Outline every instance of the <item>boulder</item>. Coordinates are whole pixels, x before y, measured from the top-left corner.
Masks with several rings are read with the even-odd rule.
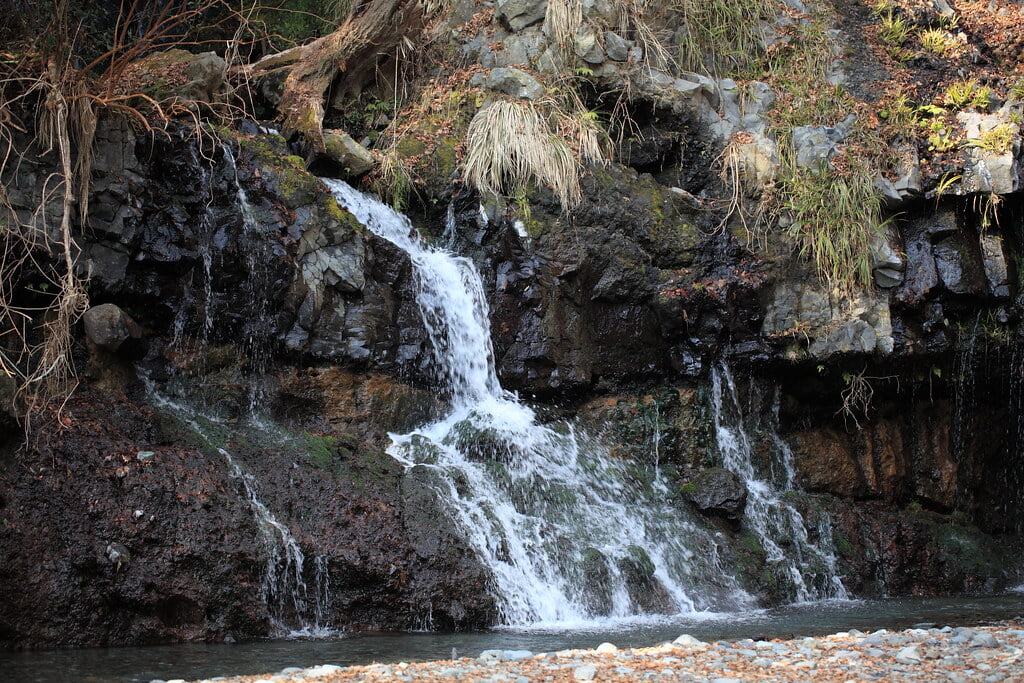
[[[933,254],[938,275],[943,285],[953,294],[981,294],[985,292],[984,267],[981,261],[981,254],[977,243],[961,234],[957,234],[940,241],[933,246]]]
[[[574,50],[577,56],[589,64],[601,64],[604,60],[604,53],[598,41],[598,36],[596,31],[593,26],[588,23],[584,23],[578,28],[574,42]]]
[[[1003,247],[1003,240],[1002,236],[989,233],[981,235],[980,242],[984,272],[992,295],[1001,298],[1010,296],[1010,282],[1009,271]]]
[[[108,303],[93,307],[86,311],[83,317],[83,321],[87,337],[92,343],[99,347],[115,353],[128,338],[140,338],[141,330],[131,317],[116,305]]]
[[[355,178],[371,170],[376,162],[368,150],[343,131],[339,130],[324,130],[324,140],[327,157],[341,168],[346,178]]]
[[[632,45],[616,33],[609,31],[604,35],[605,48],[608,59],[618,62],[625,62],[628,57],[629,50]]]
[[[1018,126],[999,115],[973,112],[960,112],[957,116],[958,121],[963,127],[969,142],[965,150],[965,162],[960,191],[965,194],[976,193],[1008,194],[1021,189],[1021,169],[1017,157],[1021,148],[1021,140]],[[1005,140],[998,134],[1001,130],[1007,135]]]
[[[827,167],[832,157],[838,150],[838,145],[847,137],[856,119],[856,115],[852,114],[835,127],[822,127],[802,126],[794,128],[792,133],[793,147],[796,157],[796,162],[799,167],[814,170],[819,170]]]
[[[182,49],[173,49],[151,54],[129,65],[126,76],[151,85],[145,93],[158,101],[176,100],[181,104],[192,107],[199,104],[219,103],[225,100],[227,91],[225,77],[227,70],[227,62],[213,52],[194,54]]]
[[[547,0],[498,0],[496,7],[496,16],[503,21],[514,31],[518,31],[542,20],[545,16],[547,9]]]
[[[734,472],[718,467],[704,470],[681,488],[681,494],[703,514],[721,517],[732,520],[738,520],[745,507],[747,496],[746,486]]]
[[[524,99],[535,100],[542,96],[545,92],[545,88],[539,81],[529,74],[517,68],[501,67],[491,70],[483,82],[486,88]]]

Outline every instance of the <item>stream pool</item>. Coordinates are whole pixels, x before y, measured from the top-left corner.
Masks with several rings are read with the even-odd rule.
[[[765,610],[614,624],[563,625],[558,627],[459,633],[368,633],[317,640],[280,640],[218,645],[196,644],[143,647],[13,652],[0,652],[0,680],[21,683],[63,683],[67,681],[98,683],[123,683],[176,678],[193,679],[225,675],[268,673],[290,666],[306,667],[321,664],[348,665],[387,662],[443,659],[451,657],[453,648],[459,656],[476,656],[484,649],[526,649],[536,652],[593,647],[607,640],[621,647],[650,646],[687,632],[703,640],[724,640],[821,635],[856,628],[863,631],[906,628],[924,622],[942,625],[965,625],[1024,616],[1024,592],[990,597],[942,599],[903,599],[812,603]]]

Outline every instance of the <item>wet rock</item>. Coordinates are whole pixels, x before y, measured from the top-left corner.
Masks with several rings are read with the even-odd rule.
[[[131,317],[115,304],[102,304],[88,309],[83,316],[83,321],[87,337],[94,344],[101,348],[111,352],[116,352],[127,339],[141,337],[141,330]]]
[[[587,609],[589,614],[597,616],[609,614],[613,606],[612,583],[611,567],[606,556],[596,548],[587,548],[582,554],[581,565],[583,576],[583,602]]]
[[[894,300],[907,305],[916,305],[923,301],[940,283],[938,272],[932,250],[932,246],[928,230],[916,230],[909,233],[905,241],[906,267],[903,276],[903,283],[897,291]]]
[[[374,158],[368,150],[343,131],[325,129],[323,134],[327,158],[337,165],[345,178],[355,178],[371,170],[375,164]]]
[[[996,297],[1002,298],[1010,296],[1010,282],[1009,271],[1003,246],[1003,240],[1002,236],[986,232],[979,237],[983,262],[983,267],[988,284],[990,293]]]
[[[937,273],[942,285],[953,294],[981,294],[986,291],[985,272],[978,243],[964,234],[957,234],[940,241],[933,246],[933,254]]]
[[[120,289],[123,283],[130,260],[129,255],[118,245],[109,246],[101,243],[92,243],[84,246],[80,257],[75,264],[76,269],[81,276],[96,280],[112,289]]]
[[[867,488],[855,450],[856,444],[852,443],[846,432],[830,429],[823,429],[796,433],[793,440],[793,449],[795,465],[801,486],[807,491],[824,491],[843,496],[853,497],[863,495]]]
[[[681,488],[681,494],[702,513],[737,520],[742,514],[747,500],[747,490],[743,481],[735,474],[723,468],[710,468],[701,472],[688,483]]]
[[[484,84],[487,88],[516,97],[533,100],[542,96],[546,91],[543,85],[529,74],[519,69],[503,67],[492,69],[484,80]]]
[[[499,0],[496,5],[496,16],[503,21],[514,31],[518,31],[543,19],[547,10],[547,0]]]

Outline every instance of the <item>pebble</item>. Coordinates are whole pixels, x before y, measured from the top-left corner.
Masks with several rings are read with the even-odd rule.
[[[588,665],[580,666],[573,669],[573,678],[576,680],[587,681],[595,679],[597,672],[597,667],[589,663]]]
[[[613,653],[618,652],[618,647],[611,643],[606,642],[601,644],[596,648],[596,652],[601,653]]]
[[[972,647],[995,648],[1000,647],[1000,643],[991,633],[985,632],[979,632],[974,634],[970,642]]]

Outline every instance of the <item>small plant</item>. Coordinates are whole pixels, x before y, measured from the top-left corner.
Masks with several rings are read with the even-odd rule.
[[[859,431],[861,427],[858,416],[868,419],[874,393],[872,382],[880,380],[884,381],[894,379],[898,379],[894,376],[866,376],[866,368],[857,373],[847,372],[842,375],[846,386],[841,393],[842,404],[837,414],[842,414],[845,420],[852,419]]]
[[[413,186],[412,179],[403,159],[396,149],[392,149],[380,154],[376,171],[377,179],[374,183],[374,191],[397,211],[404,211],[407,207],[409,194]]]
[[[898,129],[906,129],[915,125],[919,120],[918,109],[913,106],[906,94],[900,94],[894,98],[891,102],[880,110],[879,116]]]
[[[1019,80],[1013,85],[1009,89],[1008,99],[1015,101],[1024,101],[1024,80]]]
[[[950,56],[956,54],[961,46],[954,36],[942,29],[929,29],[922,32],[919,36],[921,42],[922,48],[926,51],[939,56]]]
[[[957,147],[959,143],[953,131],[945,125],[944,119],[936,118],[925,124],[928,128],[930,132],[927,137],[927,141],[929,150],[941,153],[949,151]]]
[[[852,165],[842,173],[826,169],[816,172],[795,168],[784,181],[785,207],[794,219],[790,232],[798,241],[800,255],[810,260],[821,280],[846,292],[871,285],[871,240],[880,228],[880,199],[873,188],[874,174],[864,165]]]
[[[881,27],[879,35],[889,48],[899,48],[907,41],[912,31],[912,27],[910,23],[890,10],[881,16]]]
[[[1011,151],[1014,144],[1019,136],[1019,131],[1017,126],[1011,123],[1002,123],[989,130],[981,132],[977,138],[972,138],[967,141],[967,146],[977,148],[999,154],[1005,154]]]
[[[954,109],[960,110],[967,109],[986,109],[995,95],[989,87],[981,85],[976,79],[970,79],[959,79],[946,88],[944,99],[945,104]]]
[[[888,13],[892,13],[895,8],[894,4],[892,0],[871,0],[869,5],[873,12],[878,16]]]
[[[936,186],[935,193],[936,198],[940,197],[950,191],[950,190],[955,184],[961,180],[962,176],[947,172],[942,175]]]

